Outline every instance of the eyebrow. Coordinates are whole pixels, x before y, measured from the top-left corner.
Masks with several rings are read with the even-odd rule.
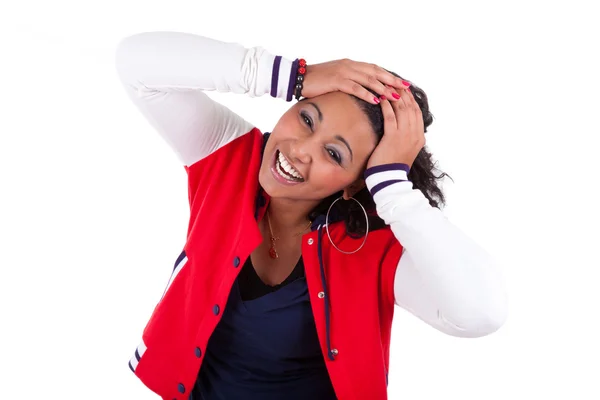
[[[345,144],[349,151],[350,152],[351,160],[353,159],[353,153],[351,148],[349,144],[342,136],[338,135],[336,135],[335,138],[336,139],[340,141],[344,144]]]
[[[318,112],[318,116],[319,122],[322,122],[323,118],[323,115],[320,109],[315,103],[311,102],[307,102],[307,104],[309,104],[313,106],[317,111]]]

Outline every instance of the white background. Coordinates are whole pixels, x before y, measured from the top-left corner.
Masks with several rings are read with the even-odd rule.
[[[598,206],[599,64],[597,58],[600,34],[591,1],[470,1],[391,1],[345,2],[298,0],[291,2],[110,1],[92,2],[58,1],[14,2],[0,11],[0,399],[157,399],[130,371],[127,364],[140,339],[142,330],[169,277],[173,263],[184,243],[188,215],[185,173],[176,158],[129,101],[116,78],[114,51],[120,38],[143,31],[170,30],[190,32],[250,46],[259,45],[290,58],[303,57],[313,63],[344,57],[377,63],[415,82],[427,92],[435,119],[426,138],[441,168],[455,179],[445,183],[448,200],[447,215],[497,258],[504,268],[510,299],[510,317],[498,333],[482,339],[457,339],[441,334],[400,310],[395,314],[389,393],[391,399],[599,399],[599,307]],[[268,97],[253,99],[232,95],[214,96],[267,132],[290,104]]]

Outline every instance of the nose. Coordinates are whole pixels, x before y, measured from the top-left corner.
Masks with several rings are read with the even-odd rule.
[[[311,153],[310,144],[309,140],[301,140],[301,139],[293,142],[290,147],[290,151],[289,156],[293,159],[290,161],[297,163],[309,164],[312,160]]]

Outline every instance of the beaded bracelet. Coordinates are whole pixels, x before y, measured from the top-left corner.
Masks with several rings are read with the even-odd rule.
[[[294,91],[296,100],[299,100],[302,95],[301,93],[303,88],[304,76],[306,72],[306,67],[307,65],[305,60],[303,59],[299,59],[298,62],[298,66],[296,78],[295,93]]]

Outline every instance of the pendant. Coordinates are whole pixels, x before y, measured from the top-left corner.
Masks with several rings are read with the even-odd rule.
[[[278,258],[278,254],[276,250],[274,245],[277,238],[271,236],[271,245],[269,250],[269,254],[272,259],[276,259]]]
[[[278,257],[277,251],[276,250],[273,245],[272,245],[269,250],[269,254],[272,259],[277,259]]]

